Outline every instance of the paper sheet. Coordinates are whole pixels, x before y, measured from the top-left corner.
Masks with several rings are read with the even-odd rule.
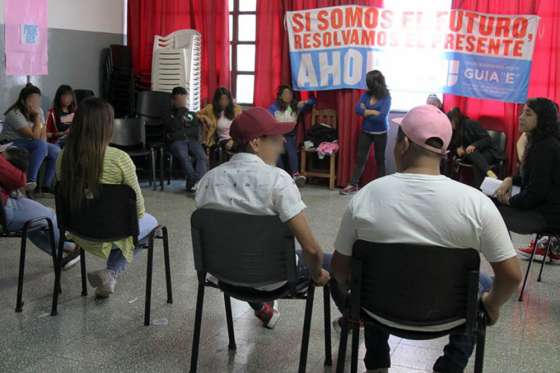
[[[500,186],[502,182],[503,181],[498,179],[487,177],[483,180],[483,181],[480,188],[483,193],[491,197],[495,195],[496,191]],[[512,186],[512,197],[520,192],[520,187],[516,186]]]

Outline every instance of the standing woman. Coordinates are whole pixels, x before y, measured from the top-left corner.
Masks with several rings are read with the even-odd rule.
[[[205,106],[198,114],[199,120],[204,123],[202,140],[203,144],[209,148],[217,142],[224,150],[230,151],[233,144],[233,142],[229,133],[232,121],[236,117],[240,114],[242,110],[240,106],[235,104],[230,91],[224,87],[220,87],[216,89],[213,98],[212,103]]]
[[[537,233],[549,228],[560,229],[560,138],[559,125],[557,121],[557,108],[553,102],[545,98],[531,98],[524,106],[519,120],[520,130],[527,136],[527,144],[521,163],[519,176],[509,177],[504,180],[496,192],[496,196],[501,205],[499,209],[509,230],[521,234]],[[522,188],[519,194],[512,196],[511,191],[513,185],[518,185]],[[556,257],[560,260],[560,256]]]
[[[359,190],[358,184],[366,165],[372,143],[374,146],[375,158],[378,171],[378,177],[385,176],[386,171],[385,164],[385,151],[387,142],[388,116],[391,105],[391,97],[385,81],[385,78],[381,72],[376,69],[367,73],[366,80],[368,91],[362,95],[356,106],[356,113],[363,117],[361,132],[358,139],[357,156],[357,160],[350,183],[340,193],[344,195],[355,193]]]
[[[136,205],[139,222],[139,231],[138,242],[143,240],[159,225],[152,215],[145,213],[144,201],[137,178],[135,165],[126,153],[118,149],[109,146],[112,137],[114,114],[111,105],[100,98],[88,98],[81,103],[77,111],[64,149],[57,163],[57,178],[60,182],[61,192],[72,210],[78,210],[82,207],[81,203],[86,193],[95,195],[98,190],[99,184],[125,184],[131,187],[136,193]],[[126,269],[127,263],[132,261],[135,249],[132,237],[113,242],[94,242],[81,237],[72,236],[73,240],[81,247],[93,254],[107,259],[107,265],[106,269],[88,273],[88,279],[91,285],[96,288],[96,296],[104,298],[114,292],[118,275]]]
[[[47,139],[49,143],[56,144],[63,148],[65,138],[68,134],[73,119],[77,104],[76,98],[73,89],[67,85],[61,85],[56,92],[52,108],[48,111],[47,128]]]
[[[282,123],[297,124],[299,114],[312,108],[317,100],[313,97],[305,101],[298,101],[289,85],[282,85],[278,87],[276,101],[270,105],[268,109],[278,122]],[[306,180],[304,176],[299,174],[299,170],[298,151],[296,141],[296,128],[292,131],[284,136],[285,142],[284,149],[288,162],[287,168],[281,154],[276,166],[285,169],[292,177],[299,187],[304,187]]]
[[[474,187],[479,188],[485,177],[497,178],[497,175],[491,170],[490,165],[503,158],[504,156],[493,141],[487,130],[483,128],[479,122],[472,120],[463,114],[457,106],[446,114],[452,123],[453,133],[450,149],[454,157],[458,157],[473,165],[473,179]]]
[[[41,92],[39,88],[29,83],[20,91],[18,99],[5,113],[5,123],[4,128],[0,136],[0,141],[7,142],[12,142],[15,147],[26,149],[30,154],[30,161],[27,173],[28,190],[34,189],[37,185],[37,177],[43,161],[46,160],[46,165],[44,183],[44,187],[51,188],[55,173],[55,168],[56,160],[60,151],[58,146],[46,143],[46,127],[44,123],[44,113],[41,107]]]

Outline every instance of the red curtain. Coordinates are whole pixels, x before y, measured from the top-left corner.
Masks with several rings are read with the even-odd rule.
[[[143,84],[149,86],[150,82],[153,41],[155,35],[166,35],[180,29],[194,29],[202,33],[202,51],[201,96],[204,101],[219,86],[230,87],[229,46],[229,17],[227,0],[216,0],[212,1],[200,0],[128,0],[128,44],[131,48],[133,68]]]
[[[275,99],[277,85],[291,83],[291,76],[287,33],[284,26],[285,11],[342,5],[359,5],[382,6],[382,0],[279,0],[275,1],[261,0],[257,2],[257,29],[256,52],[255,91],[255,105],[266,107]],[[355,90],[337,90],[317,92],[318,108],[334,108],[337,112],[337,117],[340,148],[337,167],[337,186],[344,186],[349,182],[355,163],[357,140],[361,125],[361,118],[355,114],[354,109],[363,91]],[[370,153],[370,159],[361,180],[362,184],[369,182],[376,176],[376,169],[372,151]],[[300,126],[300,138],[304,128]]]
[[[558,20],[560,16],[560,0],[530,0],[508,1],[480,0],[454,0],[452,7],[456,9],[465,9],[482,12],[500,14],[536,14],[541,17],[534,51],[529,88],[529,97],[547,97],[557,102],[560,102],[560,24]],[[444,95],[444,109],[448,110],[457,106],[469,117],[480,120],[487,129],[497,129],[505,132],[507,136],[507,148],[506,152],[510,171],[515,170],[517,157],[515,149],[515,144],[519,136],[518,119],[522,105],[450,95]]]

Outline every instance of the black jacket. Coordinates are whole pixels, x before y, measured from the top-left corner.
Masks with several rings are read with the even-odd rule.
[[[514,185],[521,185],[521,192],[515,196],[511,197],[510,204],[512,207],[526,210],[535,210],[542,213],[549,227],[560,228],[560,141],[555,138],[551,137],[542,140],[532,145],[528,152],[522,172],[522,176],[514,176],[513,181]]]
[[[164,124],[165,128],[166,140],[169,144],[176,141],[191,140],[200,141],[201,135],[201,128],[200,123],[194,112],[192,112],[185,108],[181,108],[177,109],[173,109]]]
[[[505,159],[503,154],[490,136],[487,130],[483,128],[479,122],[469,119],[465,119],[459,128],[454,131],[451,146],[451,150],[455,157],[457,148],[462,146],[466,149],[469,145],[474,145],[479,152],[489,152],[497,160]]]

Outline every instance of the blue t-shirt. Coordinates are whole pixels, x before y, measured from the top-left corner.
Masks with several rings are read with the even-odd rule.
[[[357,114],[363,116],[365,109],[372,110],[377,110],[380,114],[376,116],[372,116],[364,117],[362,124],[362,131],[368,133],[383,133],[387,131],[388,127],[388,116],[391,105],[391,97],[388,96],[378,100],[375,104],[371,105],[370,102],[371,97],[368,93],[364,93],[361,97],[355,108]],[[364,104],[365,108],[362,108],[361,104]]]

